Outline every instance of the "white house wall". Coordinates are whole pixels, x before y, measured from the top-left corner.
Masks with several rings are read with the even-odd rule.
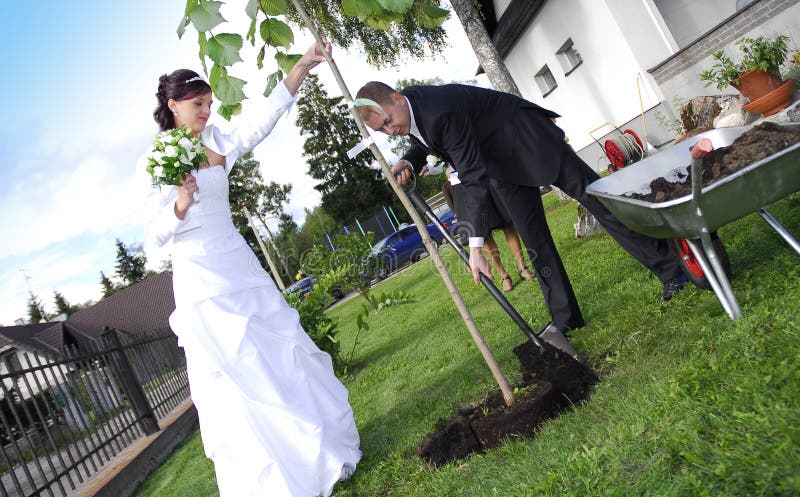
[[[26,373],[18,377],[16,382],[9,378],[4,380],[6,390],[16,387],[22,399],[28,399],[44,390],[48,390],[52,386],[60,384],[63,380],[53,372],[54,367],[50,368],[44,367],[53,363],[48,359],[40,355],[33,353],[15,349],[15,354],[22,369],[41,368],[35,371]],[[5,361],[0,361],[0,374],[9,374],[9,370]],[[0,400],[5,399],[5,394],[0,390]],[[61,373],[66,374],[65,368],[59,367]]]
[[[736,12],[737,0],[654,0],[661,14],[680,48],[686,47],[700,35],[711,29],[724,19]]]
[[[546,2],[534,20],[524,32],[505,61],[524,97],[563,115],[557,122],[566,132],[571,145],[577,150],[594,144],[589,131],[607,122],[621,125],[639,115],[641,110],[637,85],[637,75],[641,78],[643,107],[648,109],[660,103],[662,97],[647,80],[646,68],[637,60],[637,56],[649,61],[655,57],[639,47],[636,53],[631,49],[606,2],[595,0],[561,0]],[[583,63],[567,77],[555,53],[569,37],[583,59]],[[558,87],[544,98],[533,77],[544,64],[548,65],[555,78]],[[640,18],[638,28],[643,34],[657,32],[653,18]],[[609,0],[618,8],[642,6],[642,0]],[[669,46],[661,42],[660,51],[668,55]],[[591,166],[601,169],[606,166],[589,162]]]

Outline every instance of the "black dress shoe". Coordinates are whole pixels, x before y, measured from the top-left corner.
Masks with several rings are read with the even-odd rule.
[[[670,300],[680,291],[687,285],[687,277],[682,274],[680,276],[672,279],[664,283],[662,293],[659,299],[659,303],[664,303]]]

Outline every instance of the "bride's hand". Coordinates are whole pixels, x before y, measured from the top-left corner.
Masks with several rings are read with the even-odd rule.
[[[317,43],[314,43],[300,59],[297,64],[305,67],[310,70],[326,60],[324,53],[320,49]],[[325,43],[325,50],[328,54],[332,54],[332,47],[330,42],[326,38],[322,38]]]
[[[197,185],[196,178],[189,173],[178,188],[178,198],[175,202],[174,209],[175,214],[180,220],[184,219],[187,212],[194,200],[193,196],[195,192],[200,191]]]

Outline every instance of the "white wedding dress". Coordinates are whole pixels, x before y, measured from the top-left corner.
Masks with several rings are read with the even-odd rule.
[[[192,399],[198,411],[205,454],[214,461],[220,497],[306,497],[329,496],[336,482],[352,474],[361,456],[359,439],[345,386],[334,376],[330,355],[319,350],[300,325],[298,312],[289,306],[232,222],[228,196],[227,167],[219,166],[199,170],[196,175],[200,194],[190,208],[191,219],[164,236],[164,224],[175,226],[174,220],[155,219],[169,214],[175,193],[171,187],[162,187],[157,195],[153,224],[161,225],[161,239],[172,238],[173,282],[176,308],[169,321],[185,351]]]

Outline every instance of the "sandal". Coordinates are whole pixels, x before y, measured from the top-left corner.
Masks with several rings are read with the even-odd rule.
[[[519,270],[519,274],[522,279],[525,280],[529,281],[534,279],[534,275],[531,272],[527,267],[522,268],[524,269]]]
[[[508,274],[507,276],[503,277],[502,280],[502,288],[503,292],[508,292],[512,290],[513,288],[513,284],[512,280]]]

